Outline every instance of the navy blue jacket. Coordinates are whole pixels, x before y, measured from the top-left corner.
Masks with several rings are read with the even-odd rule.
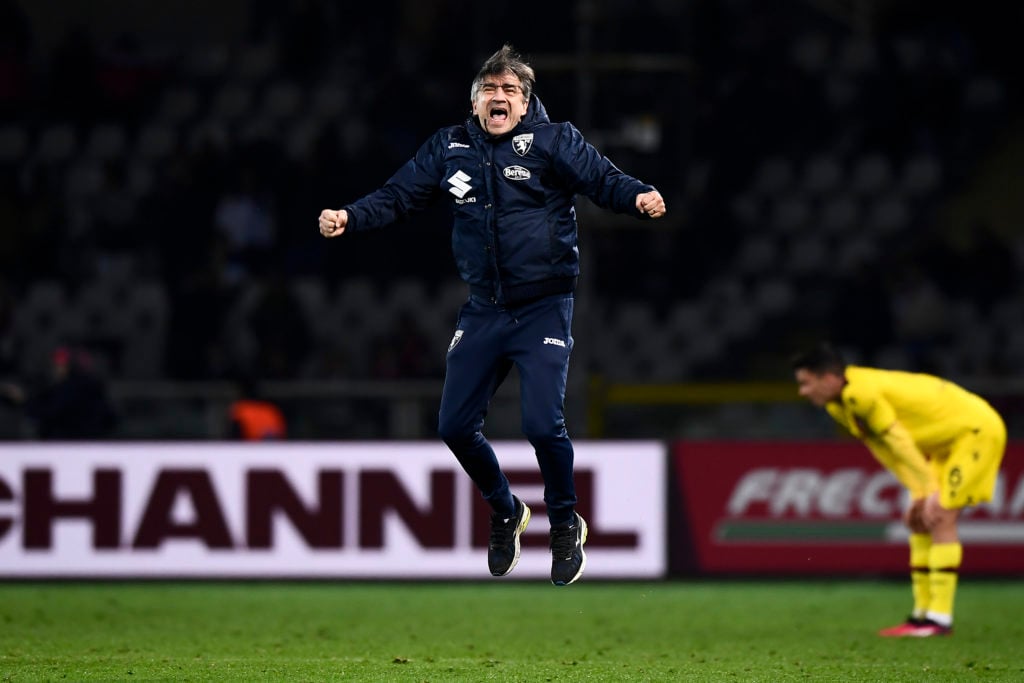
[[[382,227],[404,218],[443,197],[452,202],[454,221],[452,236],[453,253],[460,275],[470,286],[471,292],[497,303],[517,304],[551,294],[573,292],[580,269],[574,196],[581,193],[600,207],[646,219],[635,207],[636,195],[655,189],[624,173],[585,140],[571,123],[552,123],[538,97],[533,96],[524,119],[511,131],[498,137],[487,134],[472,115],[464,124],[440,129],[422,145],[413,158],[392,176],[382,188],[344,207],[348,214],[348,229],[355,231]]]

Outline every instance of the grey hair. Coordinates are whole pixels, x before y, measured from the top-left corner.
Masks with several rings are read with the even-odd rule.
[[[508,44],[504,44],[501,48],[489,57],[483,64],[473,81],[471,88],[471,101],[475,99],[483,80],[489,76],[501,76],[510,72],[518,78],[521,84],[523,95],[526,100],[530,99],[535,82],[535,73],[532,67]]]

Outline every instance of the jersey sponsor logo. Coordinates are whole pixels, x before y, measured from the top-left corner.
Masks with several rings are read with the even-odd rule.
[[[520,157],[525,157],[531,149],[534,138],[534,133],[527,133],[514,136],[512,140],[513,149]]]
[[[504,176],[508,179],[518,181],[527,180],[531,178],[531,174],[529,170],[521,166],[515,165],[503,169]]]
[[[463,336],[464,331],[460,329],[456,330],[452,339],[450,342],[448,349],[449,352],[460,342]]]
[[[447,149],[459,148],[463,148],[467,149],[471,148],[471,145],[457,142],[450,142]]]
[[[460,199],[473,188],[468,182],[473,178],[461,170],[459,170],[446,180],[451,186],[448,191]]]
[[[567,344],[563,340],[556,338],[544,337],[543,342],[544,345],[553,345],[565,348]]]

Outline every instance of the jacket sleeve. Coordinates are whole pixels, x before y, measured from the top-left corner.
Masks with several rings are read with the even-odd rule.
[[[651,191],[654,187],[624,173],[585,140],[579,130],[569,123],[563,123],[555,146],[553,163],[557,174],[565,181],[574,193],[584,195],[601,207],[643,219],[649,217],[636,210],[635,201],[638,194]]]
[[[440,131],[425,142],[411,159],[398,170],[381,188],[343,207],[348,213],[348,230],[357,231],[380,228],[405,219],[411,215],[428,207],[439,195],[439,185],[443,171],[443,160],[440,156]]]

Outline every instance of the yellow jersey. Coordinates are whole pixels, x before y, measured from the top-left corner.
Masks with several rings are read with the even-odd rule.
[[[845,373],[846,383],[839,399],[825,405],[829,414],[855,437],[864,441],[878,460],[889,469],[911,492],[914,497],[925,496],[940,490],[935,470],[928,465],[930,459],[943,460],[948,456],[956,440],[984,426],[1001,423],[1001,419],[991,406],[980,397],[947,380],[927,374],[853,366],[847,366]]]

